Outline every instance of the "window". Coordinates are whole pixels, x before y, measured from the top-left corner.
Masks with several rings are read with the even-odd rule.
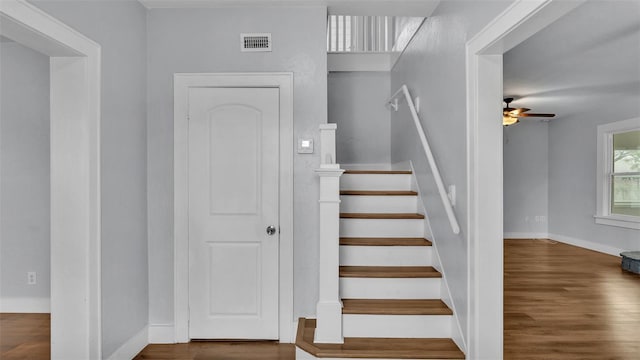
[[[597,186],[597,212],[595,216],[595,223],[636,229],[640,229],[640,118],[627,120],[598,126],[598,156],[597,167],[598,171]]]

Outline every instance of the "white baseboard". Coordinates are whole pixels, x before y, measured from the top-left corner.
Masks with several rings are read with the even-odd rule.
[[[146,325],[142,330],[126,342],[111,355],[108,358],[108,360],[130,360],[133,358],[148,345],[148,328]]]
[[[148,334],[148,342],[151,344],[169,344],[176,343],[175,339],[174,324],[150,324]]]
[[[614,247],[603,244],[593,242],[589,241],[556,234],[549,234],[549,238],[563,243],[576,246],[595,251],[615,256],[620,256],[619,254],[624,250]]]
[[[171,344],[176,343],[175,338],[174,328],[174,324],[150,324],[148,327],[148,344]],[[295,343],[295,337],[297,333],[298,323],[297,318],[292,324],[292,329],[291,333],[294,338],[288,339],[281,338],[279,341],[282,343]]]
[[[549,233],[540,233],[518,232],[507,232],[502,235],[506,239],[545,239],[549,237]]]
[[[0,300],[0,312],[5,313],[50,313],[51,309],[50,298],[26,297],[2,297]]]
[[[563,243],[611,255],[618,256],[624,250],[614,247],[590,241],[552,233],[523,233],[514,232],[510,233],[504,233],[504,239],[549,239]]]

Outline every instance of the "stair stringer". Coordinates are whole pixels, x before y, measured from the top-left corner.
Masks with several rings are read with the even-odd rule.
[[[456,309],[455,304],[452,300],[451,292],[448,285],[446,273],[442,265],[442,262],[438,251],[437,240],[433,234],[428,214],[424,205],[423,197],[419,195],[417,201],[418,212],[425,215],[424,223],[425,229],[425,237],[432,241],[432,246],[432,266],[442,274],[440,295],[441,299],[453,312],[451,328],[451,338],[461,350],[466,354],[467,350],[466,344]],[[416,176],[416,171],[411,160],[392,165],[392,169],[397,169],[410,167],[411,172],[411,189],[419,194],[423,194],[420,189]]]

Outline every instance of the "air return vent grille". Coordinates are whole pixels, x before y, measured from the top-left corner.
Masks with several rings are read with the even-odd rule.
[[[271,33],[245,33],[241,35],[241,51],[246,52],[265,52],[272,51],[271,44]]]

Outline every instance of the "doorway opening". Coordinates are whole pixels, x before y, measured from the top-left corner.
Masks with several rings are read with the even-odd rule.
[[[100,254],[100,78],[100,46],[64,24],[23,0],[0,1],[0,35],[50,57],[50,184],[51,264],[50,268],[51,284],[50,302],[52,318],[51,325],[51,357],[57,359],[101,359]]]
[[[502,57],[504,53],[581,4],[583,1],[568,2],[557,0],[536,0],[532,1],[516,1],[468,42],[466,52],[467,114],[467,158],[469,218],[468,225],[469,296],[468,357],[472,359],[502,358],[503,344],[503,131],[501,118],[503,103],[503,68]]]

